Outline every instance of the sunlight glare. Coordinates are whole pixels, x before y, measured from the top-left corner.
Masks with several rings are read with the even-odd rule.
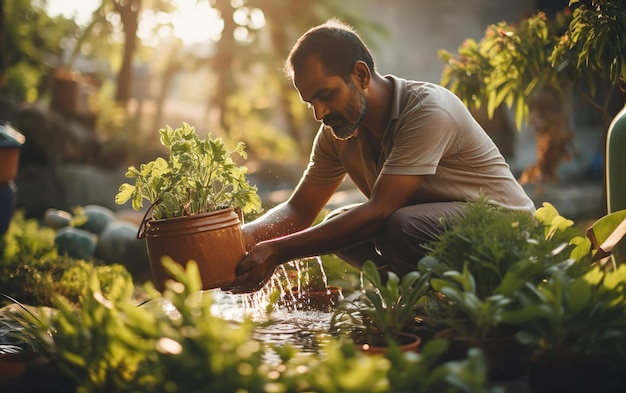
[[[185,44],[193,44],[211,40],[215,41],[219,40],[223,27],[223,23],[217,11],[211,7],[208,2],[198,2],[194,0],[174,0],[177,9],[169,14],[157,12],[150,10],[143,10],[138,36],[149,45],[154,43],[154,30],[157,29],[157,35],[162,38],[173,36],[180,39]],[[47,10],[50,15],[63,15],[69,18],[74,18],[78,24],[83,25],[88,23],[94,10],[101,4],[101,0],[48,0]],[[158,28],[157,25],[171,22],[171,28]],[[255,20],[254,12],[249,16],[251,25],[258,24]],[[111,24],[119,24],[119,20],[112,20]]]
[[[178,10],[172,14],[173,35],[181,40],[186,44],[190,44],[202,42],[209,40],[218,41],[223,28],[223,22],[215,9],[211,8],[208,2],[197,3],[196,0],[177,0],[176,3]]]
[[[91,18],[92,13],[96,10],[101,3],[101,0],[48,0],[47,5],[47,12],[51,15],[62,15],[68,18],[74,18],[78,25],[85,25]]]

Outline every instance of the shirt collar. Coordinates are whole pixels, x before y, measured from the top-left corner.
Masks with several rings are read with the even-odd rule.
[[[406,101],[406,80],[395,76],[390,74],[383,76],[388,80],[390,80],[393,84],[393,100],[389,120],[390,124],[398,119]]]

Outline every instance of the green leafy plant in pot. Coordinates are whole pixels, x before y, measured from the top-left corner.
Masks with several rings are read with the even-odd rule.
[[[168,277],[161,263],[161,258],[166,255],[184,266],[190,259],[196,261],[199,266],[204,289],[220,288],[235,280],[235,267],[246,252],[241,227],[243,215],[261,210],[261,201],[256,187],[249,184],[246,179],[247,167],[237,165],[232,156],[236,154],[246,159],[245,145],[240,141],[233,150],[227,149],[220,138],[214,139],[209,135],[204,140],[199,137],[194,127],[184,122],[181,127],[174,129],[168,126],[160,130],[160,142],[170,151],[168,160],[160,157],[137,168],[130,166],[125,176],[134,180],[134,185],[127,183],[122,184],[115,198],[116,204],[123,204],[130,200],[134,210],[142,209],[144,200],[151,202],[138,233],[138,238],[145,238],[155,285],[161,291]]]
[[[372,285],[367,285],[353,297],[347,297],[340,302],[331,318],[331,332],[347,334],[351,337],[353,342],[366,352],[384,352],[389,347],[395,345],[402,348],[412,344],[411,349],[417,350],[421,341],[419,337],[406,332],[407,327],[416,315],[416,309],[420,301],[429,290],[430,273],[422,274],[414,270],[400,278],[393,272],[388,272],[388,277],[384,283],[373,261],[367,261],[363,266],[363,277]]]

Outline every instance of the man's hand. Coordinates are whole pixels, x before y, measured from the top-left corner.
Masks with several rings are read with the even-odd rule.
[[[271,242],[261,242],[252,248],[240,262],[236,270],[237,277],[231,285],[221,290],[235,294],[240,294],[254,292],[260,290],[269,280],[273,274],[276,267],[280,264],[273,246]]]

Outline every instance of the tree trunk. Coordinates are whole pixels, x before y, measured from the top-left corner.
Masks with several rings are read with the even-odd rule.
[[[138,28],[138,18],[141,8],[141,0],[134,0],[124,1],[116,0],[114,3],[115,9],[119,14],[122,22],[125,39],[123,57],[121,67],[118,73],[115,100],[119,104],[125,107],[131,96],[133,77],[132,61],[137,45],[136,33]]]
[[[212,97],[219,109],[219,121],[223,131],[228,135],[230,126],[226,118],[227,106],[227,98],[233,94],[237,88],[237,84],[235,78],[234,62],[237,43],[234,37],[234,32],[236,25],[233,18],[234,10],[229,0],[216,0],[213,6],[220,14],[224,22],[224,26],[220,40],[216,43],[216,54],[213,60],[214,70],[218,77],[215,93]]]

